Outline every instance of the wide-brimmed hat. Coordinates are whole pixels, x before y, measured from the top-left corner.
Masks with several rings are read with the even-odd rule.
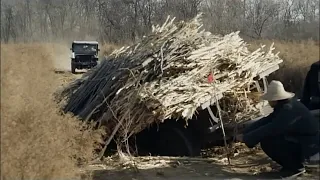
[[[291,92],[287,92],[284,88],[283,84],[279,81],[274,80],[268,85],[267,89],[267,93],[266,93],[260,97],[264,100],[271,101],[275,101],[289,99],[295,96],[295,94]]]

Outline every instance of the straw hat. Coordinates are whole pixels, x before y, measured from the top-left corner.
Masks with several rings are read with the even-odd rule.
[[[275,101],[289,99],[295,96],[295,94],[290,92],[285,91],[283,84],[279,81],[277,81],[273,80],[268,86],[267,91],[268,92],[261,96],[262,99],[269,101]]]

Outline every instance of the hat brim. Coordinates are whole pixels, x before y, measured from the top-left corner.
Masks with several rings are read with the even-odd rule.
[[[265,94],[261,96],[261,99],[269,101],[275,101],[289,99],[293,98],[295,95],[295,93],[287,92],[286,92],[279,94],[271,94],[267,92],[266,94],[265,92]]]

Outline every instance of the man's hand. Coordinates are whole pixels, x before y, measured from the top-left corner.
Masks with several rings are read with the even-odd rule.
[[[240,134],[236,135],[236,140],[240,142],[243,142],[243,134]]]
[[[238,129],[243,130],[244,130],[244,129],[246,126],[246,124],[242,123],[243,124],[238,124],[237,127]]]

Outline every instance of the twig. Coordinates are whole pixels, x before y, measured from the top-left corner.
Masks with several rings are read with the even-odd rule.
[[[220,105],[216,91],[217,90],[216,87],[216,83],[214,80],[213,86],[215,90],[214,92],[216,100],[216,106],[218,111],[219,117],[221,123],[220,123],[222,130],[224,142],[226,152],[227,152],[228,165],[231,165],[231,163],[229,151],[227,143],[225,130],[224,125],[223,118],[221,113],[221,109]]]
[[[163,54],[163,48],[165,44],[165,42],[161,47],[160,49],[161,53],[160,51],[161,55],[161,61],[160,65],[161,71],[161,76],[163,76],[163,63],[164,59]]]
[[[227,153],[228,163],[228,165],[231,165],[230,156],[228,147],[226,139],[225,128],[224,130],[224,125],[221,114],[221,110],[218,99],[216,102],[217,110],[218,108],[219,117],[221,122],[221,126],[223,134],[225,149]]]
[[[108,139],[107,140],[104,147],[99,154],[100,155],[96,158],[100,160],[103,156],[107,148],[107,147],[110,143],[114,136],[115,135],[122,124],[125,118],[123,118],[125,117],[121,118],[120,122],[114,113],[109,105],[108,104],[109,109],[112,113],[113,117],[118,120],[118,124],[115,127],[112,133]]]

